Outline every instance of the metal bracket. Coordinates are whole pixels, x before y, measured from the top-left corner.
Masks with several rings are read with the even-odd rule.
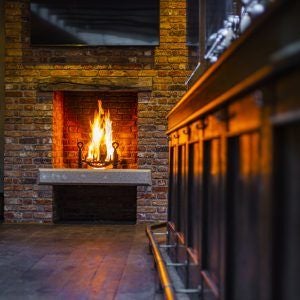
[[[189,129],[191,128],[187,127],[183,130],[183,132],[185,135],[189,135],[191,130]]]
[[[157,246],[160,248],[173,248],[177,247],[177,244],[162,244]]]
[[[175,293],[179,293],[192,294],[200,294],[201,290],[202,290],[200,286],[197,287],[199,288],[193,289],[175,289]]]
[[[204,129],[208,126],[208,120],[205,118],[202,119],[201,118],[197,124],[196,123],[196,128],[199,129],[199,130]]]
[[[166,266],[170,266],[171,268],[171,266],[176,267],[180,267],[189,265],[188,264],[188,262],[186,261],[182,263],[174,263],[176,262],[172,263],[174,262],[166,263]]]
[[[168,235],[169,234],[168,230],[167,232],[152,232],[153,235]]]
[[[178,133],[174,133],[173,136],[173,138],[178,139],[179,139],[179,134]]]

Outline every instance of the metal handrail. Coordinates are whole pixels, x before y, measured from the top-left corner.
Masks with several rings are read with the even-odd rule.
[[[161,286],[164,292],[165,298],[165,299],[170,300],[176,300],[176,297],[173,285],[172,285],[168,271],[159,248],[154,238],[153,234],[153,230],[161,228],[166,227],[167,223],[165,222],[161,223],[147,226],[146,229],[146,233],[149,239],[149,241],[156,265],[160,279]]]

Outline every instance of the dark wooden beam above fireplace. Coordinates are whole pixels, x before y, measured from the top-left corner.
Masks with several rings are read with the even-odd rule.
[[[49,81],[40,81],[38,86],[38,90],[43,92],[58,91],[122,91],[131,91],[144,92],[152,90],[152,77],[111,77],[109,78],[93,78],[93,82],[84,82],[78,78],[72,79],[70,78],[67,82],[64,77],[64,79],[59,78],[55,79],[51,78],[51,82]]]

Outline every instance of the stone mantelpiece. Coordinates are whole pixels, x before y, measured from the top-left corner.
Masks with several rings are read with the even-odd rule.
[[[43,168],[39,169],[39,174],[38,178],[39,184],[54,185],[107,185],[130,186],[147,186],[151,185],[151,170],[143,169],[68,169],[66,168],[58,169]]]

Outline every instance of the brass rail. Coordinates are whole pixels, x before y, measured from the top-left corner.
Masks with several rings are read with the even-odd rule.
[[[149,239],[149,243],[151,247],[152,254],[153,254],[156,265],[160,280],[161,286],[164,292],[165,298],[165,299],[170,300],[175,300],[176,298],[175,292],[169,276],[167,268],[165,263],[162,257],[162,255],[153,235],[153,230],[159,229],[165,227],[166,227],[167,223],[166,222],[147,226],[146,229],[146,233]]]

